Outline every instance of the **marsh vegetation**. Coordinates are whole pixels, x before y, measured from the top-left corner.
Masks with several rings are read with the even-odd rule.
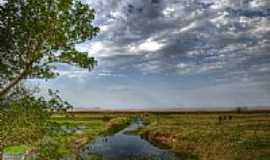
[[[270,114],[266,113],[243,113],[239,114],[235,113],[212,113],[208,114],[204,113],[203,114],[197,113],[188,113],[186,114],[149,114],[145,117],[145,121],[148,125],[139,133],[145,137],[145,138],[154,143],[159,144],[172,150],[178,153],[186,155],[190,159],[213,160],[226,160],[231,159],[244,160],[263,160],[270,159]],[[226,117],[221,120],[220,117]]]
[[[129,158],[141,159],[135,153],[141,153],[141,151],[145,154],[170,152],[176,155],[182,159],[215,160],[226,160],[231,159],[239,160],[243,159],[248,160],[266,160],[270,158],[270,113],[172,113],[110,113],[99,113],[83,112],[81,113],[59,113],[51,115],[50,122],[54,123],[55,128],[50,128],[51,134],[46,136],[41,146],[40,143],[28,145],[24,144],[10,147],[4,150],[10,153],[16,153],[26,148],[32,150],[37,153],[39,152],[45,156],[50,156],[54,159],[84,157],[83,159],[101,159],[107,157],[108,153],[111,157],[122,155],[126,155],[121,158]],[[142,119],[143,127],[134,126],[128,127],[132,121],[139,117]],[[133,157],[127,154],[129,153],[134,153]],[[151,159],[151,155],[149,157],[143,159]],[[146,148],[140,150],[142,146]],[[219,117],[223,117],[221,121]],[[91,146],[95,148],[91,150]],[[122,147],[126,145],[125,149]],[[100,148],[94,147],[99,146]]]

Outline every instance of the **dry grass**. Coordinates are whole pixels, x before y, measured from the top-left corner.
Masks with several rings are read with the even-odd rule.
[[[210,160],[234,160],[232,159],[241,160],[263,160],[270,159],[270,114],[265,113],[251,114],[237,114],[235,113],[231,114],[226,114],[158,114],[149,114],[145,117],[145,121],[149,124],[143,131],[144,136],[153,142],[160,143],[170,148],[174,151],[187,155],[192,155],[193,159]],[[227,119],[220,123],[218,117],[226,115]],[[232,120],[228,120],[228,115],[232,116]]]

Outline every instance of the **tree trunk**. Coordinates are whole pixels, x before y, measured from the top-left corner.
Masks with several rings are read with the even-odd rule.
[[[13,80],[6,86],[1,90],[0,91],[0,97],[2,97],[6,95],[9,91],[23,79],[27,76],[27,73],[30,69],[31,68],[34,61],[31,61],[30,63],[26,65],[25,69]]]
[[[0,160],[4,159],[3,158],[3,153],[4,147],[1,143],[0,146]]]

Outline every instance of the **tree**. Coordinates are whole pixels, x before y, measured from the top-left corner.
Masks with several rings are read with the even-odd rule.
[[[71,107],[68,103],[64,101],[58,96],[57,92],[49,91],[49,96],[46,100],[44,97],[39,97],[35,96],[34,91],[27,89],[22,85],[17,85],[12,93],[6,96],[4,100],[0,101],[0,159],[2,158],[1,154],[6,146],[9,146],[25,144],[27,145],[35,143],[40,140],[50,132],[51,124],[49,120],[50,114],[53,112],[47,112],[51,110],[57,111],[58,110],[67,109]]]
[[[42,137],[45,132],[46,121],[48,116],[48,112],[43,112],[46,106],[44,101],[27,94],[26,94],[21,97],[15,101],[10,102],[9,104],[1,107],[1,112],[5,114],[1,118],[2,121],[1,126],[2,131],[1,135],[2,139],[1,142],[3,146],[11,145],[26,144],[30,144],[38,139]]]
[[[0,129],[0,160],[3,148],[7,145],[12,145],[22,143],[29,143],[41,138],[45,134],[44,130],[47,126],[49,110],[65,109],[70,107],[66,102],[62,101],[57,94],[50,92],[52,99],[46,100],[42,97],[37,97],[22,88],[17,84],[24,79],[31,78],[49,79],[58,75],[54,70],[56,63],[65,63],[92,70],[97,62],[93,57],[88,57],[87,53],[80,52],[74,48],[76,44],[92,39],[98,33],[99,28],[92,25],[95,13],[93,9],[90,9],[88,5],[82,3],[78,0],[8,0],[0,5]]]
[[[88,57],[87,53],[80,52],[75,49],[75,45],[90,39],[98,33],[99,28],[92,25],[92,22],[94,18],[94,10],[90,9],[88,5],[84,4],[78,0],[9,0],[0,7],[0,91],[0,97],[4,96],[22,80],[29,78],[37,78],[48,79],[57,76],[57,72],[53,71],[56,63],[65,63],[92,70],[96,63],[96,60],[92,57]]]

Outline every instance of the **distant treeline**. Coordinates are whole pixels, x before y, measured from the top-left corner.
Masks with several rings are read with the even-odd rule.
[[[268,108],[264,107],[264,109],[251,108],[247,107],[236,107],[238,108],[226,109],[204,109],[206,110],[201,109],[195,110],[197,109],[185,110],[181,109],[177,110],[178,109],[172,110],[167,110],[169,111],[163,110],[140,110],[142,111],[136,110],[128,110],[130,111],[124,110],[79,110],[81,111],[72,110],[66,111],[70,113],[85,114],[90,114],[107,113],[114,114],[114,113],[118,114],[120,113],[125,114],[144,113],[150,113],[169,114],[175,114],[173,113],[182,114],[188,114],[192,113],[196,114],[211,113],[270,113],[270,107]]]

